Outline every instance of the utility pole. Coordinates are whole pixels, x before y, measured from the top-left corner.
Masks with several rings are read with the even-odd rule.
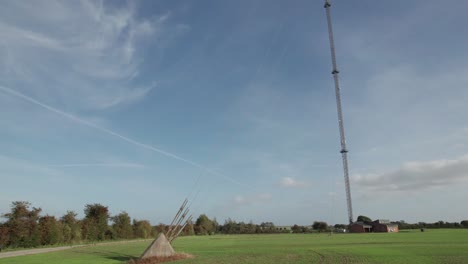
[[[347,155],[348,151],[346,147],[346,144],[342,112],[341,101],[340,89],[339,82],[339,73],[336,60],[334,39],[333,35],[331,14],[330,9],[331,5],[328,0],[325,0],[325,4],[324,7],[326,10],[327,21],[330,45],[331,57],[333,69],[332,74],[334,79],[336,100],[337,108],[338,120],[340,136],[341,148],[340,152],[342,156],[346,194],[348,214],[348,219],[350,224],[353,223],[353,217],[350,184],[349,179],[348,164]]]

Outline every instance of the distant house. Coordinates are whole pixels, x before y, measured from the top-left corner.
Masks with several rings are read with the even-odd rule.
[[[367,233],[372,231],[372,227],[370,224],[363,222],[356,222],[352,224],[351,224],[349,228],[350,232],[353,233]]]
[[[371,223],[373,232],[399,232],[399,229],[397,224],[392,223],[388,220],[376,220]]]
[[[397,224],[392,223],[388,220],[376,220],[372,222],[356,222],[350,225],[349,229],[351,233],[359,233],[378,232],[399,232],[399,229]]]

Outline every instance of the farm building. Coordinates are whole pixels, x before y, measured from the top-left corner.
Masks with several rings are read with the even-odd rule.
[[[352,224],[351,224],[349,228],[350,232],[353,233],[364,233],[371,232],[372,228],[372,226],[366,223],[362,222],[356,222]]]
[[[376,220],[371,223],[373,232],[399,232],[399,229],[397,224],[394,224],[389,221],[390,220]]]
[[[349,230],[353,233],[358,233],[377,232],[399,232],[399,229],[397,224],[393,224],[388,220],[376,220],[372,222],[356,222],[350,225]]]

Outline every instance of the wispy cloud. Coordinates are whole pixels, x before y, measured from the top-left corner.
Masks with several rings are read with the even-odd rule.
[[[422,190],[435,187],[440,187],[464,182],[468,182],[468,154],[456,159],[438,160],[419,162],[409,162],[402,165],[402,167],[396,170],[379,174],[368,174],[364,175],[358,174],[352,177],[353,184],[375,191],[407,191]]]
[[[287,188],[302,188],[310,186],[310,183],[303,181],[299,181],[291,177],[283,177],[280,181],[280,186]]]
[[[122,104],[135,102],[144,98],[155,86],[155,80],[139,81],[140,67],[143,57],[141,50],[147,41],[159,41],[165,31],[171,13],[163,13],[150,18],[137,17],[135,4],[130,3],[121,7],[107,6],[112,3],[101,1],[77,1],[75,2],[63,2],[27,3],[9,2],[0,12],[0,60],[3,61],[0,73],[4,85],[12,85],[22,87],[22,92],[50,102],[63,104],[79,109],[102,109]]]

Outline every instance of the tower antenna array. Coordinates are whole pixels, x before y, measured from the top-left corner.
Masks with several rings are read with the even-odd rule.
[[[341,101],[340,89],[339,82],[339,73],[336,60],[334,40],[333,35],[331,14],[330,9],[331,5],[328,0],[325,0],[325,4],[324,7],[326,10],[327,21],[330,45],[331,57],[333,69],[332,74],[334,79],[336,99],[338,119],[339,128],[340,136],[341,148],[340,152],[342,156],[346,193],[347,206],[348,212],[348,219],[350,224],[353,223],[353,215],[350,185],[349,179],[348,164],[347,155],[348,151],[346,147],[346,144],[342,112]]]

